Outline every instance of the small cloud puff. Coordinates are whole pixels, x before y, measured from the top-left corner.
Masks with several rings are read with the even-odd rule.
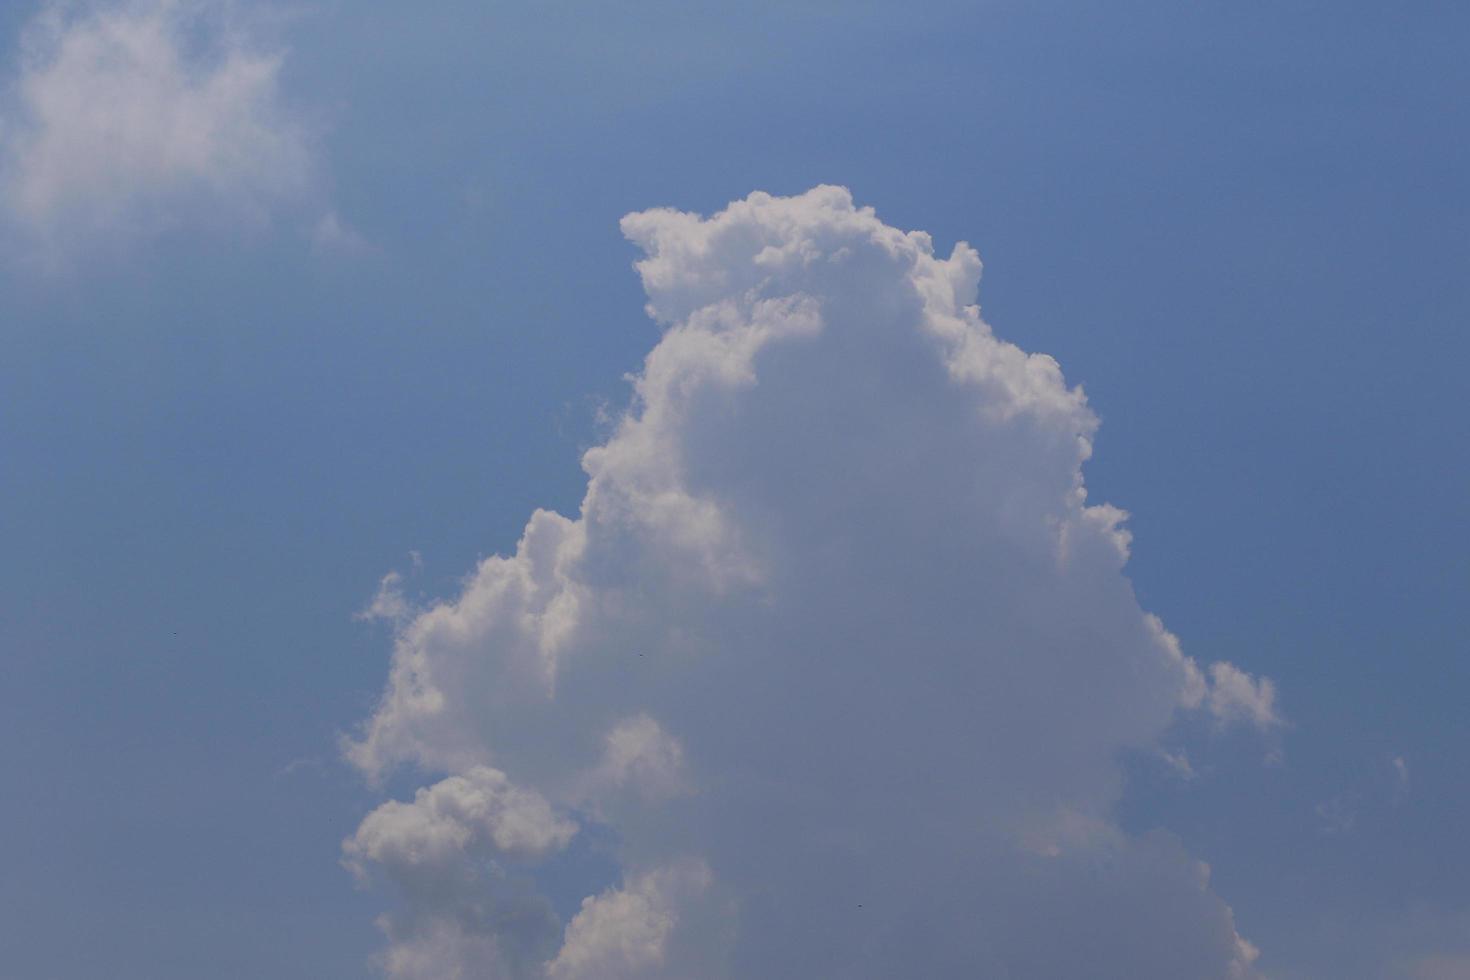
[[[315,209],[317,177],[311,128],[282,98],[280,81],[282,54],[256,45],[228,4],[214,0],[118,0],[78,4],[50,2],[23,32],[18,71],[0,115],[0,208],[31,254],[53,261],[76,249],[134,241],[184,226],[262,227],[278,212]],[[329,209],[312,236],[321,248],[357,247],[355,237]]]
[[[1207,709],[1214,718],[1223,724],[1242,723],[1263,731],[1267,731],[1283,723],[1276,706],[1276,689],[1273,681],[1268,678],[1256,678],[1227,662],[1222,661],[1209,665],[1210,684],[1206,702]]]

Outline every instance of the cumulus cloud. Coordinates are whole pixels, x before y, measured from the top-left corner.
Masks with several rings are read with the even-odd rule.
[[[606,442],[583,455],[588,487],[577,517],[537,510],[513,553],[482,561],[458,596],[421,610],[398,630],[387,689],[346,753],[374,780],[400,767],[461,777],[491,767],[546,801],[550,813],[610,839],[622,883],[595,882],[545,958],[487,959],[463,943],[485,931],[390,928],[389,973],[427,977],[413,962],[432,956],[441,976],[957,977],[1252,978],[1255,956],[1201,865],[1165,834],[1129,838],[1114,823],[1124,751],[1156,751],[1181,717],[1267,729],[1278,722],[1273,686],[1226,663],[1200,668],[1156,618],[1141,610],[1123,570],[1131,546],[1120,509],[1089,501],[1082,476],[1098,420],[1054,360],[997,339],[975,306],[981,262],[966,244],[941,257],[926,234],[889,227],[839,187],[821,187],[792,198],[756,193],[710,218],[665,209],[623,219],[660,338],[633,381],[633,399]],[[376,840],[375,813],[347,846],[357,861],[395,866]],[[474,864],[423,844],[438,881],[452,883]],[[482,899],[447,890],[464,920]]]
[[[35,246],[58,250],[101,240],[132,239],[195,224],[262,225],[283,208],[309,207],[314,175],[310,129],[283,101],[280,89],[281,53],[258,46],[231,13],[231,6],[214,0],[120,0],[104,3],[47,3],[23,33],[19,64],[0,118],[0,199],[11,225]],[[334,247],[354,237],[330,211],[316,229],[322,247]]]
[[[564,848],[578,830],[576,824],[557,814],[541,794],[512,785],[504,773],[488,767],[478,767],[418,791],[412,803],[389,801],[371,813],[343,846],[344,864],[365,882],[372,866],[380,867],[405,896],[405,907],[379,921],[394,943],[383,960],[391,976],[428,979],[465,976],[469,964],[487,976],[513,975],[542,960],[558,928],[548,904],[508,873],[495,859],[536,858]]]
[[[708,887],[710,875],[703,863],[689,861],[639,875],[622,888],[584,899],[580,910],[567,926],[564,944],[545,970],[552,980],[632,980],[660,973],[665,964],[671,934],[679,919],[679,911]]]
[[[538,855],[565,845],[576,831],[575,825],[555,815],[547,801],[535,792],[513,787],[503,773],[487,767],[481,767],[418,791],[413,803],[387,802],[367,817],[344,849],[353,867],[360,869],[366,859],[404,873],[443,866],[479,843],[506,854]]]
[[[684,790],[684,758],[681,744],[645,713],[619,722],[608,734],[603,762],[596,772],[588,795],[592,799],[625,786],[647,797],[672,797]]]
[[[1275,704],[1275,685],[1269,678],[1254,678],[1228,662],[1217,662],[1210,665],[1211,682],[1207,700],[1208,708],[1217,720],[1225,723],[1244,722],[1264,731],[1282,723]]]

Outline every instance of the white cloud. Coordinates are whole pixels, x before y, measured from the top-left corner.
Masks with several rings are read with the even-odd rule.
[[[379,586],[370,603],[356,614],[356,618],[369,621],[380,620],[392,623],[398,623],[407,619],[412,611],[412,607],[402,591],[403,575],[396,570],[382,576]]]
[[[0,121],[0,195],[9,221],[34,247],[56,252],[100,241],[129,240],[192,225],[261,226],[280,210],[310,208],[315,170],[309,128],[283,101],[280,89],[281,54],[256,46],[225,3],[212,0],[119,0],[107,3],[48,3],[24,32],[19,67]],[[329,214],[316,237],[338,243],[351,235]]]
[[[684,770],[685,763],[682,745],[645,713],[620,721],[607,735],[603,762],[593,774],[589,791],[593,797],[627,787],[647,798],[658,799],[676,796],[686,789]]]
[[[512,786],[504,774],[488,767],[479,767],[419,791],[412,803],[388,801],[369,815],[343,849],[355,870],[369,860],[404,874],[420,868],[443,866],[481,843],[508,855],[536,856],[563,847],[576,832],[576,824],[557,816],[539,794]]]
[[[1217,662],[1210,665],[1211,682],[1207,699],[1208,709],[1220,721],[1226,723],[1245,723],[1262,730],[1268,730],[1281,724],[1275,702],[1275,685],[1269,678],[1254,678],[1228,662]]]
[[[1266,729],[1277,723],[1273,686],[1226,664],[1200,669],[1157,619],[1140,609],[1123,570],[1130,548],[1121,510],[1088,501],[1081,473],[1098,421],[1053,360],[996,339],[974,305],[981,264],[968,245],[936,257],[929,236],[888,227],[839,187],[785,199],[757,193],[709,219],[663,209],[627,216],[623,231],[647,255],[637,266],[663,335],[634,381],[634,401],[607,442],[583,456],[590,483],[577,518],[537,511],[513,554],[483,561],[458,597],[424,610],[399,631],[386,693],[347,753],[373,778],[406,763],[427,772],[469,773],[490,764],[557,805],[608,827],[625,885],[586,902],[557,953],[504,975],[815,976],[1252,977],[1254,955],[1200,866],[1167,837],[1128,838],[1113,824],[1123,750],[1156,750],[1181,715]],[[703,890],[669,919],[648,891],[650,876],[690,862],[705,870]],[[420,950],[428,933],[389,930],[392,952]],[[627,793],[632,780],[680,791]],[[499,976],[460,959],[465,976]]]
[[[683,907],[708,887],[710,874],[700,862],[686,862],[639,875],[622,888],[586,898],[567,927],[564,945],[546,968],[551,980],[635,980],[657,974],[665,964],[670,937]]]
[[[403,894],[404,906],[379,922],[394,942],[382,961],[390,977],[430,980],[464,975],[465,964],[479,964],[491,976],[516,975],[545,958],[558,927],[549,907],[499,864],[496,859],[530,859],[563,849],[578,830],[576,823],[557,813],[539,793],[513,786],[502,771],[479,766],[419,791],[411,803],[389,801],[372,812],[343,846],[343,863],[365,883],[373,865],[381,868]]]

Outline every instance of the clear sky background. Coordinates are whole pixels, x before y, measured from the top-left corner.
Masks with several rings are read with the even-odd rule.
[[[511,549],[536,506],[575,514],[586,480],[577,463],[657,337],[618,221],[658,205],[709,214],[757,189],[785,195],[839,183],[890,225],[974,244],[985,264],[979,303],[999,337],[1055,357],[1104,422],[1086,473],[1091,496],[1130,511],[1133,586],[1200,662],[1227,660],[1275,681],[1285,726],[1268,743],[1247,734],[1191,735],[1192,780],[1137,758],[1117,817],[1131,833],[1164,826],[1205,862],[1267,976],[1283,978],[1470,978],[1470,711],[1467,411],[1464,402],[1470,308],[1470,8],[1458,3],[890,2],[317,2],[236,10],[232,39],[211,11],[180,28],[185,87],[233,44],[264,53],[260,116],[285,142],[247,167],[225,125],[217,155],[157,154],[149,106],[170,83],[114,88],[105,123],[83,120],[94,76],[49,77],[42,4],[16,1],[0,10],[7,90],[0,145],[7,164],[0,297],[0,973],[17,980],[367,977],[383,894],[358,890],[339,863],[339,843],[383,797],[341,760],[336,739],[368,716],[387,672],[391,631],[355,616],[393,568],[412,595],[452,596],[477,558]],[[82,97],[38,123],[24,86],[45,78]]]

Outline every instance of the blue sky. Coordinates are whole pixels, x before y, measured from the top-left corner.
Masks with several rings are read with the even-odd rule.
[[[1271,978],[1470,977],[1470,852],[1460,826],[1470,800],[1466,712],[1466,417],[1461,404],[1470,257],[1465,47],[1470,16],[1459,4],[881,3],[396,4],[321,2],[288,5],[11,3],[0,15],[6,70],[0,308],[0,500],[0,733],[0,973],[27,978],[364,977],[384,945],[432,947],[433,933],[383,937],[373,919],[389,907],[432,923],[379,852],[365,889],[341,866],[342,843],[376,807],[469,769],[410,740],[381,787],[343,759],[338,740],[374,715],[391,665],[395,625],[357,617],[393,569],[409,606],[462,596],[478,559],[511,552],[536,507],[576,516],[588,483],[578,457],[610,438],[644,358],[661,338],[619,219],[658,206],[709,216],[756,190],[783,197],[840,184],[890,228],[928,231],[940,259],[965,240],[985,262],[978,303],[999,339],[1053,356],[1102,421],[1085,474],[1089,497],[1129,511],[1131,585],[1201,667],[1223,661],[1274,683],[1280,724],[1227,726],[1188,718],[1120,751],[1118,794],[1064,787],[1133,854],[1158,829],[1211,869],[1209,890],[1260,954],[1251,968]],[[531,873],[563,925],[589,894],[624,898],[700,875],[641,869],[632,842],[667,825],[551,789],[551,776],[507,750],[525,780],[582,829]],[[936,928],[934,976],[965,951],[954,929]],[[760,947],[757,924],[732,967],[798,954]],[[690,615],[725,650],[733,627],[703,607]],[[683,825],[731,850],[726,829],[695,813]],[[995,950],[1017,976],[1038,976],[1023,951]],[[1190,778],[1160,760],[1156,747],[1188,752]],[[691,787],[710,777],[687,730]],[[452,975],[430,964],[399,976]]]

